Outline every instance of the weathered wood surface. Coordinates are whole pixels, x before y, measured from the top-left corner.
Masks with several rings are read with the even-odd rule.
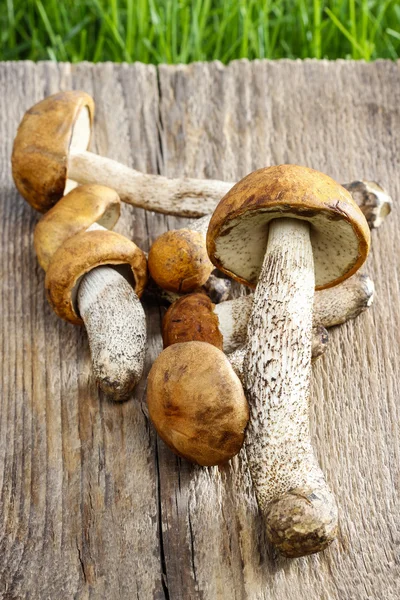
[[[400,70],[395,63],[257,62],[236,61],[226,68],[217,63],[170,67],[112,65],[0,63],[1,301],[0,494],[0,598],[5,600],[77,598],[203,600],[343,600],[396,598],[400,597],[399,532],[400,313],[399,292],[400,219],[396,204],[399,189],[400,123]],[[67,88],[81,88],[94,95],[97,105],[94,150],[141,170],[173,176],[185,175],[235,180],[257,167],[289,161],[317,168],[344,182],[363,177],[378,180],[391,191],[396,209],[380,230],[374,232],[372,253],[366,268],[376,281],[377,299],[371,311],[332,332],[330,349],[314,367],[312,394],[312,435],[320,461],[340,506],[340,539],[322,555],[292,561],[280,558],[267,543],[250,481],[244,452],[225,468],[200,469],[178,459],[157,439],[146,417],[145,380],[139,386],[132,401],[116,405],[97,392],[90,371],[89,349],[85,332],[58,320],[45,301],[43,275],[33,253],[32,232],[38,216],[18,195],[11,180],[10,157],[13,137],[23,111],[45,95]],[[158,234],[182,221],[126,207],[117,230],[131,236],[145,251]],[[161,347],[159,306],[147,303],[149,342],[146,372]]]

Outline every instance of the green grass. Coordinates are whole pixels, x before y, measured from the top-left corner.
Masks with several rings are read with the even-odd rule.
[[[400,54],[400,0],[109,0],[0,0],[0,60],[18,60],[22,59],[72,61],[141,61],[147,63],[181,63],[218,59],[226,63],[235,58],[348,58],[370,60],[381,58],[397,59]]]

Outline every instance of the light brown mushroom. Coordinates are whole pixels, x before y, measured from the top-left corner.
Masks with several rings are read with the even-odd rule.
[[[191,341],[186,343],[176,344],[164,350],[155,361],[149,373],[147,392],[147,400],[150,417],[160,437],[178,455],[203,466],[219,465],[226,462],[239,452],[243,444],[245,430],[249,415],[248,405],[239,379],[231,367],[225,355],[213,345],[203,342]]]
[[[26,112],[19,126],[13,147],[12,166],[14,181],[21,195],[37,210],[44,213],[55,204],[75,183],[97,183],[115,189],[122,200],[136,206],[162,213],[172,213],[176,205],[175,214],[184,214],[190,216],[198,216],[197,212],[192,210],[193,201],[201,197],[208,208],[207,213],[211,211],[230,186],[224,182],[210,182],[198,179],[171,179],[157,175],[146,175],[110,159],[101,157],[87,151],[90,141],[94,112],[94,100],[83,91],[65,91],[50,96],[39,102]]]
[[[323,289],[337,285],[356,272],[368,256],[370,232],[364,216],[347,191],[329,177],[311,169],[294,165],[282,165],[255,171],[236,184],[222,200],[214,213],[208,230],[207,245],[210,258],[217,267],[237,280],[256,289],[249,323],[244,364],[244,384],[250,407],[250,418],[246,440],[246,449],[257,500],[266,520],[267,535],[282,553],[289,557],[297,557],[323,550],[335,539],[337,531],[337,505],[313,453],[309,429],[309,390],[311,367],[311,338],[314,289]]]
[[[215,267],[208,258],[206,246],[206,234],[210,217],[206,217],[193,223],[190,228],[167,231],[157,238],[150,248],[148,259],[149,272],[155,282],[163,289],[181,294],[191,292],[205,284]]]
[[[234,184],[230,182],[190,178],[172,179],[158,175],[144,174],[110,159],[88,152],[94,113],[94,100],[83,91],[64,91],[50,96],[39,102],[26,112],[19,127],[14,144],[12,160],[13,177],[17,187],[24,198],[37,210],[44,212],[53,206],[76,183],[97,183],[115,189],[124,202],[149,210],[178,216],[199,217],[212,213],[219,201]],[[379,202],[386,206],[381,212],[389,211],[391,200],[379,186]],[[371,182],[365,182],[369,185],[368,202],[370,212],[376,196],[376,190]],[[364,203],[365,194],[357,194]]]
[[[137,293],[141,294],[146,279],[145,256],[131,241],[103,227],[112,228],[118,220],[120,209],[120,201],[115,191],[100,185],[83,185],[71,191],[42,217],[35,229],[34,243],[39,262],[45,271],[52,305],[61,317],[76,324],[84,323],[88,334],[94,375],[101,389],[116,400],[124,399],[142,376],[146,343],[146,321],[144,311]],[[111,252],[103,254],[102,239],[109,245],[115,244],[117,256]],[[125,263],[119,267],[111,267],[106,257],[111,256],[110,262]],[[121,247],[126,248],[117,261],[118,251]],[[69,267],[72,279],[67,281]],[[133,265],[133,273],[125,264]],[[68,258],[68,247],[72,258]],[[121,273],[115,269],[122,269]]]

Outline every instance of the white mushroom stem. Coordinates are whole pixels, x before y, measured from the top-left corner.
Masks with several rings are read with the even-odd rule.
[[[82,184],[87,183],[95,183],[111,187],[116,191],[124,202],[155,212],[185,217],[201,217],[212,213],[221,199],[232,187],[235,183],[216,180],[185,178],[172,179],[159,175],[142,173],[110,159],[80,149],[79,145],[71,146],[68,161],[68,178]],[[390,209],[391,199],[380,186],[371,182],[360,182],[367,185],[369,191],[361,193],[358,187],[354,196],[362,211],[366,210],[371,215],[369,221],[370,227],[378,227]],[[343,185],[352,193],[354,183]],[[374,216],[373,211],[374,205],[387,208],[377,208]]]
[[[77,293],[77,303],[80,315],[85,325],[89,341],[93,372],[98,384],[102,391],[116,400],[124,399],[132,390],[141,378],[143,371],[147,337],[146,332],[146,319],[143,307],[131,284],[114,267],[102,266],[91,270],[82,278]],[[88,230],[105,229],[95,223]]]
[[[314,266],[309,223],[300,220],[285,218],[270,222],[267,248],[256,291],[248,327],[248,338],[244,363],[244,382],[250,407],[250,418],[246,439],[247,454],[252,478],[259,506],[266,519],[267,532],[271,541],[287,556],[300,556],[321,550],[335,538],[337,525],[337,506],[315,458],[310,440],[309,415],[312,316],[315,283]]]
[[[234,184],[215,180],[181,178],[179,179],[171,179],[158,175],[144,174],[110,159],[89,152],[71,149],[68,161],[68,177],[80,183],[96,183],[108,186],[115,189],[124,202],[152,211],[179,216],[198,217],[212,213],[219,201]]]
[[[328,332],[324,327],[319,325],[312,328],[312,341],[311,345],[312,351],[312,360],[314,361],[324,353],[329,343],[329,336]],[[233,351],[227,354],[227,357],[230,362],[232,367],[242,382],[244,381],[244,360],[246,352],[246,345],[241,345]]]
[[[337,286],[316,292],[314,297],[313,320],[313,325],[321,325],[326,328],[341,324],[356,317],[372,304],[374,296],[374,283],[368,275],[357,272],[355,275]],[[252,308],[254,295],[253,294],[222,302],[214,307],[214,312],[218,317],[220,330],[223,337],[223,349],[226,354],[232,352],[244,344],[246,340],[248,323]]]

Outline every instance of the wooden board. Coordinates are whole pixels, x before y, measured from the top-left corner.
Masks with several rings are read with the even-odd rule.
[[[381,230],[374,232],[372,253],[366,268],[376,282],[377,298],[371,311],[332,332],[329,351],[314,367],[312,394],[312,431],[320,462],[338,499],[340,514],[340,539],[325,553],[297,560],[283,559],[268,545],[249,478],[244,451],[226,467],[201,469],[176,458],[157,438],[146,416],[145,379],[138,387],[132,401],[116,405],[97,392],[91,376],[89,350],[84,331],[58,320],[45,301],[42,273],[33,253],[32,234],[38,216],[17,194],[11,178],[10,157],[15,129],[25,110],[42,97],[61,89],[84,89],[95,97],[97,107],[94,151],[148,172],[235,180],[263,165],[291,162],[315,167],[344,182],[362,177],[380,181],[396,199],[399,193],[400,119],[400,65],[381,61],[371,64],[347,62],[238,61],[225,68],[219,63],[157,68],[145,65],[0,63],[1,306],[0,473],[0,598],[6,600],[79,598],[201,600],[346,600],[399,598],[399,528],[400,314],[399,293],[400,217],[396,208]],[[117,230],[132,237],[145,251],[158,234],[182,221],[125,207]],[[149,338],[147,369],[161,348],[159,306],[147,303]]]

